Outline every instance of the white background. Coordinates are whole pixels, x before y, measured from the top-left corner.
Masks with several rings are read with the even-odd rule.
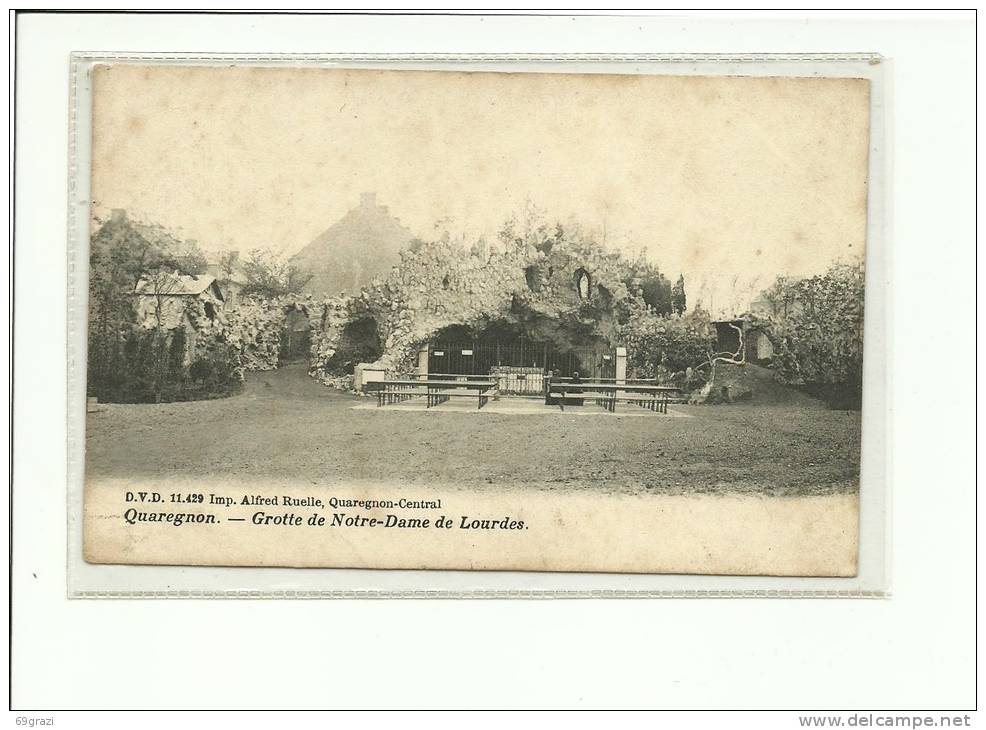
[[[974,706],[975,484],[973,404],[968,364],[974,361],[974,26],[971,20],[943,22],[925,16],[891,19],[654,17],[293,17],[34,15],[19,18],[15,366],[13,631],[12,706],[33,716],[61,708],[474,707],[611,707],[967,710]],[[65,597],[65,232],[70,51],[247,52],[656,52],[879,52],[893,60],[895,202],[892,265],[893,538],[893,596],[887,600],[371,601],[68,601]]]

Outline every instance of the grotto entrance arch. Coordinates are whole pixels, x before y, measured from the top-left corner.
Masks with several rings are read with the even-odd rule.
[[[342,330],[333,354],[323,366],[325,372],[334,375],[353,374],[358,363],[373,363],[383,354],[383,344],[380,337],[376,320],[368,314],[349,321]]]
[[[311,330],[308,312],[302,306],[287,306],[284,310],[284,321],[280,333],[280,345],[278,357],[279,364],[306,361],[310,358],[311,340]]]

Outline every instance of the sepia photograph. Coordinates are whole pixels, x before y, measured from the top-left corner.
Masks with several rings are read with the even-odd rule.
[[[483,729],[502,723],[495,711],[538,712],[605,711],[703,728],[725,717],[742,727],[971,727],[977,706],[976,397],[947,382],[976,362],[976,15],[971,11],[458,9],[130,10],[11,12],[11,61],[9,375],[9,713],[17,726],[164,726],[178,710],[186,727],[215,726],[217,710],[247,729],[288,711],[292,725],[324,726],[320,712],[401,711],[434,729],[437,708]]]
[[[864,303],[870,137],[870,81],[863,78],[402,70],[114,62],[93,65],[88,254],[86,389],[84,553],[91,563],[823,576],[855,576],[858,570]]]

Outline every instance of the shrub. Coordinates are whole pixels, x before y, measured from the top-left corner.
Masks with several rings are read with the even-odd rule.
[[[211,361],[204,359],[197,359],[189,366],[189,376],[192,380],[199,381],[206,381],[212,379],[214,371],[213,365]]]
[[[864,267],[860,264],[836,264],[820,275],[800,280],[780,279],[763,296],[773,304],[774,315],[761,323],[776,349],[772,368],[787,382],[803,386],[809,393],[825,400],[835,408],[860,407],[862,394],[864,295]]]
[[[628,350],[628,375],[633,378],[652,378],[662,372],[674,373],[693,368],[707,361],[709,349],[714,341],[714,333],[707,317],[702,313],[693,313],[683,317],[661,316],[651,312],[641,311],[634,314],[622,328],[622,336]],[[693,371],[691,382],[696,383],[700,378],[704,385],[704,376]]]
[[[111,339],[94,342],[90,350],[88,392],[103,402],[148,403],[194,400],[229,395],[240,388],[240,366],[238,352],[226,342],[214,342],[204,349],[203,354],[186,367],[187,340],[184,330],[180,328],[170,331],[150,330],[133,327],[115,333]]]

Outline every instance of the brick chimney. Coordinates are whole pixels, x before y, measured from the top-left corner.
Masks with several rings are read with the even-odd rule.
[[[376,192],[363,192],[360,197],[360,205],[361,209],[371,211],[376,208]]]

